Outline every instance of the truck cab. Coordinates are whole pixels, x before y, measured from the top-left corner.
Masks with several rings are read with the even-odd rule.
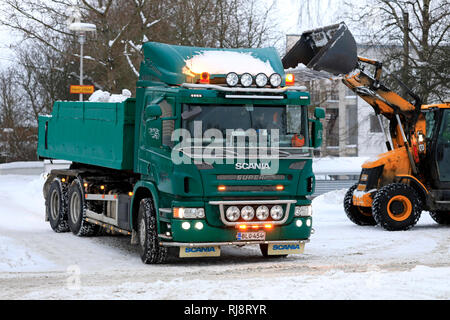
[[[279,56],[273,48],[253,49],[219,49],[176,46],[150,42],[143,45],[144,59],[141,65],[135,100],[128,99],[124,104],[125,108],[132,109],[129,121],[133,122],[132,138],[122,138],[126,153],[133,159],[120,162],[130,167],[102,168],[104,164],[76,159],[69,172],[53,172],[52,180],[59,179],[59,185],[69,184],[68,190],[76,179],[79,186],[79,206],[71,205],[73,192],[68,191],[65,220],[74,220],[77,211],[83,224],[110,227],[132,236],[132,241],[139,245],[142,261],[146,263],[160,263],[166,260],[168,247],[178,247],[180,257],[219,256],[221,247],[229,245],[259,245],[263,256],[302,253],[312,231],[312,213],[310,196],[314,191],[315,180],[312,170],[313,150],[321,145],[323,109],[318,108],[308,113],[310,98],[306,88],[293,86],[293,79],[285,75]],[[48,142],[52,119],[43,117],[42,122],[42,145]],[[45,191],[51,217],[50,180]],[[102,209],[108,201],[116,201],[113,210]],[[53,158],[46,147],[40,153],[41,157]],[[97,187],[101,178],[111,183],[102,183],[103,189]],[[74,161],[75,157],[68,155],[62,158]],[[116,223],[107,216],[116,216]],[[91,107],[87,101],[83,108]]]

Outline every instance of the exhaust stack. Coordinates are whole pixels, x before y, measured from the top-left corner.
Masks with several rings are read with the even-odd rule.
[[[284,69],[297,67],[300,62],[307,67],[317,71],[325,71],[335,75],[348,74],[356,68],[358,63],[357,50],[355,39],[344,22],[341,23],[307,31],[302,34],[300,39],[286,54],[282,60]]]

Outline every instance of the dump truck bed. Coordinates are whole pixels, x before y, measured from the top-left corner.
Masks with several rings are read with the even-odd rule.
[[[39,116],[39,126],[38,155],[43,158],[66,160],[121,170],[133,170],[135,105],[135,99],[130,98],[121,103],[91,102],[55,102],[51,115]]]

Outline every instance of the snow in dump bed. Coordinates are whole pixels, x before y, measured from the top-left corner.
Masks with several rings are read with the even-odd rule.
[[[127,89],[123,89],[121,94],[112,94],[106,91],[98,90],[93,93],[89,98],[89,102],[103,102],[118,103],[122,102],[131,97],[131,92]]]
[[[264,73],[269,76],[275,72],[269,61],[264,61],[255,57],[250,53],[244,52],[222,51],[203,51],[187,60],[186,60],[186,66],[193,72],[197,74],[204,72],[208,72],[211,74],[226,74],[230,72],[235,72],[239,74],[247,72],[253,75],[260,73]]]

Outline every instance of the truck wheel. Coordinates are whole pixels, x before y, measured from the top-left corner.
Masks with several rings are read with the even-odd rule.
[[[268,244],[259,244],[261,253],[262,254],[264,258],[284,258],[288,256],[287,254],[283,255],[269,255],[268,252]]]
[[[358,184],[351,186],[345,195],[344,200],[344,210],[348,218],[354,223],[361,226],[370,225],[376,225],[376,222],[372,215],[371,208],[365,207],[355,206],[353,203],[353,193],[356,188]]]
[[[160,246],[158,237],[156,215],[152,199],[148,198],[143,198],[140,203],[138,215],[138,236],[141,259],[146,264],[155,264],[164,263],[167,257],[167,248]]]
[[[46,213],[49,220],[50,225],[53,230],[58,233],[65,232],[69,231],[69,227],[67,222],[66,189],[65,187],[59,179],[55,179],[51,183],[47,194],[45,203],[46,207]]]
[[[430,215],[434,221],[435,221],[439,224],[448,225],[450,224],[450,211],[430,211]]]
[[[418,194],[415,189],[405,184],[399,183],[394,183],[381,188],[375,195],[372,207],[372,210],[374,218],[379,225],[385,229],[390,231],[407,230],[414,226],[418,221],[420,217],[422,209],[422,203]]]
[[[69,188],[68,195],[68,223],[69,227],[73,234],[80,236],[92,236],[96,234],[99,228],[99,226],[90,223],[86,221],[86,203],[84,200],[82,188],[79,179],[75,179],[71,184]]]

